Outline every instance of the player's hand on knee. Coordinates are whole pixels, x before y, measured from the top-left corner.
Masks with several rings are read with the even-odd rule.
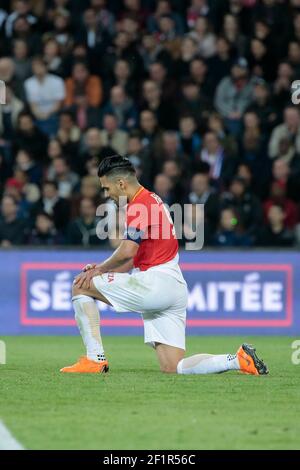
[[[83,272],[81,273],[75,277],[74,281],[74,285],[78,288],[84,288],[85,286],[87,274],[86,272]]]
[[[95,268],[91,269],[90,268],[87,272],[83,272],[76,276],[74,282],[75,286],[80,289],[80,288],[85,289],[90,289],[93,277],[97,275]]]

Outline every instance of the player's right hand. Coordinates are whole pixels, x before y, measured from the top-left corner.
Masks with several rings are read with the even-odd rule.
[[[96,264],[94,263],[92,264],[88,264],[85,266],[84,267],[82,270],[82,272],[86,272],[90,270],[95,268],[96,266]]]

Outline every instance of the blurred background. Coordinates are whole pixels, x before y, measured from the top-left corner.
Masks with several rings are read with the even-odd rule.
[[[10,280],[2,315],[4,333],[30,331],[33,324],[43,333],[42,325],[49,327],[47,332],[74,331],[69,295],[72,275],[78,271],[82,263],[104,258],[109,250],[119,245],[118,233],[112,234],[111,240],[100,241],[96,234],[96,208],[104,201],[97,177],[97,165],[106,156],[116,153],[126,156],[132,161],[142,184],[154,191],[168,204],[205,204],[205,250],[195,253],[184,253],[185,238],[181,239],[182,256],[190,289],[190,325],[195,333],[228,327],[228,333],[250,327],[255,332],[288,333],[300,328],[294,314],[298,299],[295,287],[300,267],[298,249],[300,241],[300,109],[291,102],[291,83],[300,78],[300,0],[88,0],[2,0],[0,8],[0,79],[6,83],[6,104],[0,106],[0,257],[4,277]],[[192,210],[183,229],[188,239],[197,212]],[[123,327],[141,327],[133,319]],[[56,288],[57,284],[63,295],[59,303]],[[228,295],[235,291],[235,302]]]

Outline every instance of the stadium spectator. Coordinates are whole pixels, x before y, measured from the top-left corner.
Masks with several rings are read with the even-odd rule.
[[[72,222],[68,228],[67,235],[67,243],[73,245],[80,245],[86,247],[94,245],[100,245],[101,242],[97,236],[96,229],[98,221],[95,215],[96,213],[96,208],[95,204],[92,199],[85,198],[81,200],[79,213],[79,217]]]
[[[229,207],[227,208],[223,208],[221,211],[219,227],[216,233],[212,238],[211,242],[213,246],[224,247],[246,247],[251,246],[252,242],[250,237],[247,234],[243,233],[243,228],[240,222],[238,215],[233,208]]]
[[[70,203],[67,199],[59,197],[58,188],[58,184],[53,181],[49,181],[45,180],[43,184],[42,189],[42,195],[40,199],[33,206],[31,210],[31,219],[34,221],[36,218],[38,213],[44,212],[53,217],[54,222],[55,226],[58,231],[63,232],[69,222],[70,218]]]
[[[37,216],[35,221],[35,225],[28,237],[28,244],[35,246],[51,246],[59,244],[63,241],[62,237],[59,237],[54,225],[53,218],[49,214],[41,212]]]
[[[20,84],[31,76],[31,60],[29,56],[29,52],[28,44],[26,40],[19,38],[21,39],[16,39],[13,43],[13,58],[15,73],[15,78]],[[20,88],[20,85],[17,87]]]
[[[1,201],[0,228],[0,246],[5,248],[14,245],[20,245],[24,243],[26,239],[26,224],[22,217],[18,217],[18,206],[15,199],[11,196],[5,194]]]
[[[217,88],[215,98],[215,107],[226,120],[226,124],[230,132],[235,136],[239,134],[241,127],[241,121],[242,115],[251,102],[252,98],[254,83],[252,78],[249,78],[249,73],[247,61],[243,58],[242,58],[232,66],[230,75],[222,79]]]
[[[121,86],[117,85],[112,87],[110,93],[110,99],[107,104],[103,109],[103,115],[112,114],[116,116],[118,124],[118,128],[125,131],[130,131],[130,129],[136,128],[138,120],[138,113],[136,108],[132,99],[126,95],[124,88]]]
[[[243,178],[235,176],[230,184],[228,192],[224,192],[221,197],[221,208],[234,208],[242,228],[250,236],[254,238],[257,230],[261,225],[263,221],[263,212],[261,204],[257,197],[250,190]]]
[[[102,142],[105,147],[110,147],[116,151],[113,153],[118,153],[121,155],[125,156],[127,151],[128,145],[128,134],[124,131],[118,128],[118,124],[116,116],[113,114],[106,113],[103,118],[103,130],[100,131],[100,137]]]
[[[297,153],[300,154],[300,119],[299,110],[295,107],[289,106],[284,109],[284,119],[283,123],[275,127],[271,135],[269,143],[269,147],[268,151],[270,158],[275,158],[279,156],[280,150],[280,145],[283,139],[287,139],[291,144],[294,148]]]
[[[284,213],[284,226],[289,229],[294,229],[299,220],[299,210],[295,202],[290,199],[286,195],[286,187],[278,182],[273,182],[271,186],[270,196],[264,203],[264,209],[265,217],[267,217],[270,207],[274,205],[280,205]]]
[[[259,246],[274,247],[291,247],[294,243],[294,234],[284,226],[284,220],[285,216],[283,208],[279,204],[274,204],[269,207],[267,214],[268,223],[267,226],[263,227],[260,232],[258,238],[257,243]]]
[[[89,74],[88,68],[84,62],[78,62],[73,66],[72,75],[71,77],[67,79],[65,83],[66,89],[65,105],[68,107],[74,106],[76,103],[76,98],[81,97],[85,97],[86,102],[87,106],[94,107],[98,107],[102,102],[103,94],[101,81],[99,77]]]
[[[16,132],[12,143],[13,147],[13,153],[15,154],[18,150],[23,149],[29,151],[37,162],[45,162],[46,156],[46,150],[48,142],[48,137],[35,125],[31,114],[23,110],[18,116]]]
[[[222,184],[227,184],[234,174],[237,165],[236,159],[229,155],[225,155],[224,149],[216,133],[209,131],[204,136],[203,141],[203,145],[200,154],[199,160],[209,165],[209,172],[211,180],[216,186],[220,186]]]
[[[60,157],[54,158],[52,164],[48,167],[47,172],[47,178],[51,181],[56,181],[58,185],[58,193],[60,197],[65,198],[70,198],[73,192],[78,188],[79,180],[78,174],[70,170],[70,166],[65,158],[62,156]]]
[[[196,173],[192,178],[190,186],[190,192],[188,195],[186,202],[193,205],[198,204],[204,204],[204,229],[205,241],[209,242],[215,231],[217,227],[218,222],[219,210],[219,197],[217,193],[214,188],[210,184],[210,180],[208,171],[208,167],[206,172]]]
[[[38,57],[35,57],[32,62],[33,76],[27,79],[24,84],[26,96],[30,109],[36,120],[37,125],[43,132],[49,136],[56,134],[58,126],[58,113],[62,106],[65,95],[65,89],[63,81],[61,78],[47,72],[46,66],[42,58]]]

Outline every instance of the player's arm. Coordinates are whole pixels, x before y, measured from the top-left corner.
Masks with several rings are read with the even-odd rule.
[[[78,288],[83,288],[81,287],[89,288],[93,277],[104,273],[113,271],[116,272],[121,272],[121,268],[125,272],[130,269],[133,265],[133,259],[137,252],[140,245],[135,241],[128,239],[123,240],[119,246],[110,257],[103,262],[90,269],[83,272],[76,277],[74,283]]]
[[[98,269],[100,274],[118,269],[124,265],[129,263],[133,263],[133,259],[138,251],[139,245],[135,241],[129,240],[123,240],[119,246],[109,258],[102,263],[96,266],[96,269]]]

